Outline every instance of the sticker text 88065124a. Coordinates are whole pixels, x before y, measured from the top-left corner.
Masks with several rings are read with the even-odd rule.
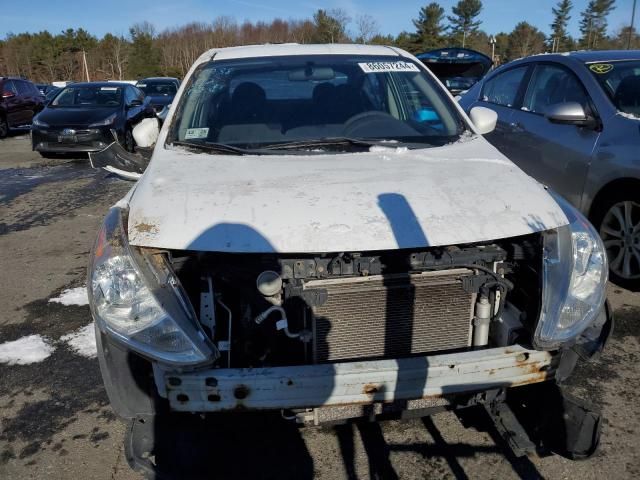
[[[392,62],[373,62],[357,63],[364,73],[396,72],[419,72],[420,70],[418,66],[411,62],[403,61],[396,61]]]

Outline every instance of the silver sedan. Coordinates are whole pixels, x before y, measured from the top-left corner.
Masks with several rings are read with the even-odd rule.
[[[474,106],[485,106],[497,112],[499,117],[497,129],[486,138],[525,171],[561,194],[582,211],[598,229],[605,243],[609,258],[611,279],[619,285],[634,289],[640,288],[640,51],[605,51],[539,55],[511,62],[495,70],[472,88],[459,102],[468,113]]]

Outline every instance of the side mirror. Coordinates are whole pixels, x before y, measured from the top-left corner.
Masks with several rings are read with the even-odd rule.
[[[133,99],[128,105],[129,108],[140,106],[144,105],[142,101],[138,99]]]
[[[495,130],[498,119],[498,114],[489,108],[477,106],[471,109],[469,115],[471,120],[479,134],[484,135],[490,133]]]
[[[544,116],[552,123],[591,127],[595,126],[596,121],[586,113],[582,105],[576,102],[566,102],[549,106]]]
[[[159,122],[157,118],[145,118],[136,125],[132,130],[132,134],[137,145],[143,148],[149,148],[156,144],[159,134]]]
[[[2,94],[2,98],[5,99],[15,97],[15,93],[9,90],[4,90]]]

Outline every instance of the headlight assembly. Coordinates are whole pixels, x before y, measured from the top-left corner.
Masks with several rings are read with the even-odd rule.
[[[43,128],[47,128],[51,126],[50,125],[43,121],[39,120],[37,116],[33,118],[32,122],[32,126],[37,127]]]
[[[114,113],[113,114],[109,116],[103,120],[93,123],[87,127],[92,128],[112,125],[115,120],[118,114]]]
[[[191,365],[203,363],[214,358],[215,348],[198,328],[195,315],[178,281],[160,256],[152,259],[128,245],[125,232],[121,209],[115,206],[109,212],[101,229],[93,251],[89,275],[89,295],[92,312],[101,330],[125,343],[131,348],[148,357],[173,364]]]
[[[608,276],[608,267],[605,249],[602,241],[592,225],[572,206],[557,195],[557,200],[571,224],[544,234],[543,285],[543,301],[541,314],[534,337],[535,346],[542,349],[555,349],[565,343],[573,341],[590,325],[594,322],[603,307],[606,297],[606,287]]]

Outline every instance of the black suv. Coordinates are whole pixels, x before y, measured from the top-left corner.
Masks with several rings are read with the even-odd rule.
[[[10,128],[30,125],[32,121],[33,116],[41,110],[44,106],[44,101],[40,92],[32,82],[19,78],[12,78],[0,77],[0,90],[1,94],[0,103],[0,138],[6,137]]]

